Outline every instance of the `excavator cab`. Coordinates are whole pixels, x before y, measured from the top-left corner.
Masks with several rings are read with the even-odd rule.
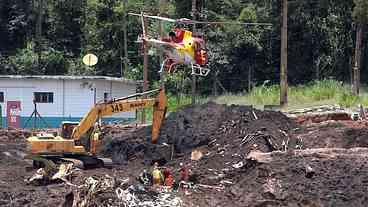
[[[66,139],[70,139],[74,128],[77,126],[78,126],[79,122],[73,122],[67,121],[63,121],[61,125],[61,127],[60,136]]]
[[[82,136],[81,136],[79,140],[75,140],[75,144],[78,145],[83,146],[86,151],[92,154],[96,154],[98,147],[100,143],[99,136],[101,135],[97,132],[96,132],[94,127],[92,127],[87,133]],[[73,140],[72,135],[74,128],[76,128],[79,124],[79,122],[63,121],[61,125],[61,130],[59,134],[65,139]]]

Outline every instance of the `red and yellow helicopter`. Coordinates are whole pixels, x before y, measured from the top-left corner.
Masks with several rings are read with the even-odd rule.
[[[206,48],[205,42],[202,36],[193,34],[191,31],[184,29],[180,28],[176,28],[169,32],[168,37],[159,39],[150,38],[148,34],[146,34],[146,27],[145,23],[144,18],[148,18],[175,23],[184,24],[230,24],[253,25],[258,25],[271,26],[271,24],[263,23],[252,23],[230,22],[210,22],[196,21],[184,18],[178,19],[173,19],[165,17],[145,15],[146,14],[127,13],[130,15],[136,16],[140,16],[142,21],[142,28],[143,34],[139,38],[140,41],[145,41],[150,44],[154,46],[163,50],[165,55],[165,58],[161,66],[160,72],[166,71],[170,73],[175,72],[175,65],[182,64],[190,66],[192,70],[191,75],[207,76],[211,70],[207,67],[208,63],[208,52]]]

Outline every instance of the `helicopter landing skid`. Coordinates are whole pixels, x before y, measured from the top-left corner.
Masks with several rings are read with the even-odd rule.
[[[192,71],[191,75],[205,76],[204,77],[208,75],[210,71],[210,69],[199,66],[201,65],[196,64],[193,64],[191,65]],[[160,73],[164,72],[166,66],[168,67],[167,72],[171,74],[171,73],[175,72],[175,66],[179,63],[171,62],[169,61],[172,59],[166,58],[161,65],[159,72]]]
[[[192,71],[191,75],[193,75],[204,76],[204,77],[208,75],[210,71],[210,69],[201,67],[200,65],[192,64]]]
[[[171,61],[173,60],[168,58],[166,59],[165,59],[161,65],[160,70],[157,72],[161,73],[165,71],[164,70],[170,74],[174,72],[175,72],[175,67],[178,63]]]
[[[162,63],[159,71],[157,72],[162,73],[165,69],[165,65],[166,67],[167,63],[170,59],[166,58],[168,59],[165,59]]]

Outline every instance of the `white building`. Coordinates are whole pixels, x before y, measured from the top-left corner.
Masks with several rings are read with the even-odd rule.
[[[119,78],[100,76],[32,76],[10,75],[0,75],[0,99],[2,122],[2,127],[6,127],[12,115],[18,115],[18,126],[23,127],[34,110],[33,100],[35,100],[37,105],[37,110],[50,127],[58,127],[62,121],[79,121],[95,103],[107,99],[125,96],[136,93],[136,87],[137,85],[135,81]],[[135,112],[127,112],[114,115],[113,117],[108,117],[104,120],[110,121],[123,120],[130,120],[135,119]],[[13,104],[20,105],[20,110],[11,110],[10,107],[18,107]],[[27,125],[28,128],[33,126],[33,119]],[[38,120],[37,125],[42,126],[41,120]]]

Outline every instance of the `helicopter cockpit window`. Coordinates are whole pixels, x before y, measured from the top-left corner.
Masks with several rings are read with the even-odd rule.
[[[203,41],[194,41],[194,47],[195,51],[204,50],[205,50],[205,46]]]

